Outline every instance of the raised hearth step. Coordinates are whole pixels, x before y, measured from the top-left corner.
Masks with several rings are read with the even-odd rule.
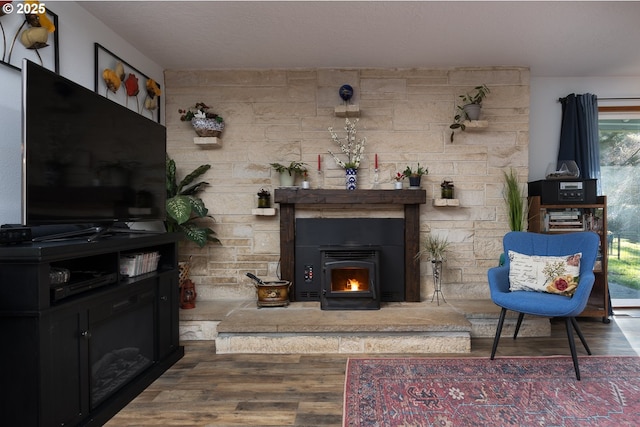
[[[499,311],[490,300],[453,300],[439,306],[428,301],[417,303],[383,303],[381,310],[320,310],[320,302],[295,302],[286,307],[269,307],[257,308],[255,301],[205,301],[199,302],[194,310],[181,310],[180,340],[216,340],[216,353],[439,353],[446,352],[451,353],[470,352],[470,337],[492,337],[495,332]],[[551,332],[548,318],[525,318],[520,336],[548,336]],[[515,315],[506,320],[502,336],[512,335]]]

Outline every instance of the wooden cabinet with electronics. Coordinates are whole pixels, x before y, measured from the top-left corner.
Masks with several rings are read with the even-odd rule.
[[[184,355],[184,349],[179,345],[178,322],[178,302],[177,233],[165,233],[154,235],[118,235],[91,242],[82,239],[0,246],[0,325],[5,345],[0,355],[0,382],[5,395],[0,401],[0,418],[6,426],[101,426]]]
[[[607,207],[606,196],[598,196],[594,204],[542,204],[540,196],[530,196],[529,200],[528,223],[528,231],[539,233],[564,233],[582,231],[594,231],[600,235],[600,246],[594,270],[595,276],[595,281],[586,309],[581,313],[581,317],[602,317],[604,323],[609,323],[610,302],[607,277],[608,273],[607,262]]]

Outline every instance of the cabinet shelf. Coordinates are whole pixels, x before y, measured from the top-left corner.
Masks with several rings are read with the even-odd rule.
[[[596,203],[584,204],[542,204],[540,196],[529,196],[528,227],[529,232],[557,234],[585,231],[594,231],[600,236],[599,254],[594,268],[595,280],[591,295],[585,309],[579,316],[586,317],[602,317],[604,323],[609,323],[609,303],[607,245],[607,205],[606,196],[597,196]]]

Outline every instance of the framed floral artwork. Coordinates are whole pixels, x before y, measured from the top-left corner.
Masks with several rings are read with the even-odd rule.
[[[95,65],[95,73],[94,88],[95,92],[155,121],[160,122],[160,111],[161,105],[160,101],[161,89],[158,83],[98,43],[94,43]]]
[[[58,16],[45,7],[44,3],[34,2],[24,2],[0,1],[0,64],[20,70],[23,57],[59,74],[59,29]]]

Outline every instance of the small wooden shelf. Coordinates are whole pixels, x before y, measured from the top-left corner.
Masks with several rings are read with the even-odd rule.
[[[360,110],[359,105],[340,105],[335,107],[334,111],[335,117],[360,117]]]
[[[487,128],[488,126],[488,121],[486,120],[467,120],[463,122],[463,123],[465,127],[465,130],[470,129],[476,129]]]
[[[222,145],[222,141],[220,138],[216,137],[195,137],[193,138],[194,144],[202,146],[221,147]]]
[[[438,207],[456,207],[460,205],[459,200],[460,199],[445,199],[439,198],[437,199],[433,199],[433,206]]]
[[[258,216],[275,216],[276,214],[276,209],[274,208],[256,208],[252,209],[252,214]]]

